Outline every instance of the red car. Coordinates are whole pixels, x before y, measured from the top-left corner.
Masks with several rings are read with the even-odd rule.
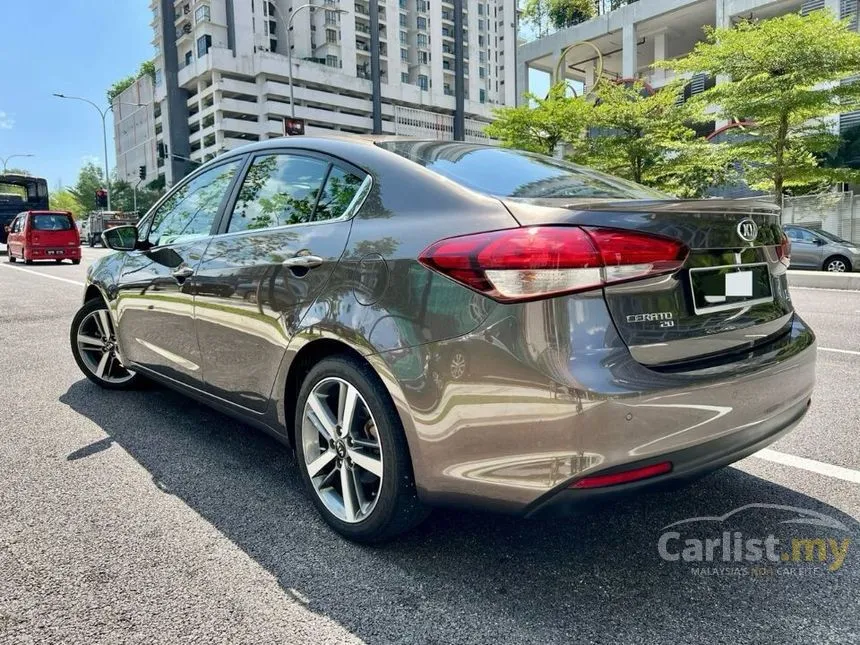
[[[27,211],[17,215],[9,226],[7,245],[8,262],[15,262],[18,258],[29,264],[36,260],[53,260],[58,263],[67,258],[74,264],[79,264],[81,260],[81,250],[80,235],[71,213],[66,211]]]

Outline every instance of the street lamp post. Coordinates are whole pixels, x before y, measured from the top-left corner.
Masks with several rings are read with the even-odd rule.
[[[14,154],[7,157],[3,159],[3,173],[6,174],[7,170],[8,161],[14,158],[33,157],[33,154],[26,153],[24,154]]]
[[[295,110],[292,69],[292,58],[291,35],[292,21],[296,14],[302,10],[307,9],[312,12],[319,7],[311,3],[307,3],[299,6],[291,12],[289,19],[285,21],[279,8],[274,4],[271,5],[274,9],[280,21],[286,23],[286,41],[288,61],[288,73],[290,92],[291,118],[295,119]],[[348,13],[346,9],[328,9],[340,15]]]
[[[53,96],[64,99],[77,100],[87,103],[94,107],[100,115],[102,120],[104,155],[104,160],[105,180],[107,187],[107,210],[111,211],[111,196],[109,172],[106,120],[107,112],[114,109],[113,104],[104,109],[100,108],[97,104],[85,98],[65,95],[58,93],[53,93]],[[120,102],[120,104],[141,107],[145,104]]]

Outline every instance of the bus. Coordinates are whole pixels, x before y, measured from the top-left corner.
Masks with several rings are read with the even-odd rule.
[[[6,228],[18,213],[29,210],[49,210],[49,202],[47,180],[40,178],[17,174],[0,174],[0,243],[6,244],[7,234]]]

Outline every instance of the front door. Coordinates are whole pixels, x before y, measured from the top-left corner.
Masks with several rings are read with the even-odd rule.
[[[244,157],[211,168],[193,176],[177,187],[157,208],[141,227],[141,241],[148,249],[129,253],[121,271],[117,286],[116,315],[121,353],[124,359],[186,384],[199,385],[203,379],[200,353],[193,318],[193,275],[211,238],[212,228],[218,218],[236,174],[244,162]]]
[[[788,228],[786,233],[791,241],[791,251],[790,262],[792,267],[797,268],[820,268],[823,260],[822,255],[822,247],[818,241],[817,236],[807,230],[799,228]]]
[[[207,389],[220,397],[260,413],[266,408],[292,330],[296,328],[307,307],[320,294],[346,246],[351,224],[349,216],[356,204],[365,175],[361,171],[319,155],[295,152],[266,152],[253,158],[232,208],[206,251],[197,273],[195,310]]]

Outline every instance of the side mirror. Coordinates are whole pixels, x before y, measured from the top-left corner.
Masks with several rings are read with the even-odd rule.
[[[824,240],[820,238],[816,238],[815,240],[815,244],[819,246],[822,246],[827,244],[828,243]]]
[[[102,234],[102,240],[106,247],[114,250],[123,251],[130,251],[137,248],[138,231],[136,226],[130,225],[124,225],[107,229]]]

